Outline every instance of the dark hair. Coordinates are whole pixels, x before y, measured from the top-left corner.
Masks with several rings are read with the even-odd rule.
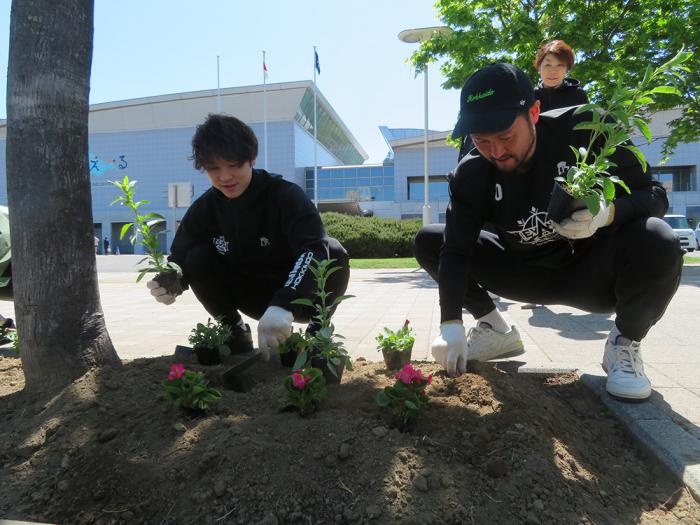
[[[575,57],[573,50],[567,43],[562,40],[554,40],[543,45],[538,50],[534,62],[534,66],[538,71],[547,54],[551,54],[566,63],[568,71],[573,68]]]
[[[252,129],[238,118],[231,116],[219,114],[209,114],[205,122],[198,126],[192,140],[192,149],[193,153],[189,160],[194,160],[194,167],[199,170],[203,170],[206,164],[210,163],[217,158],[238,163],[251,162],[257,158],[258,148],[258,141]]]

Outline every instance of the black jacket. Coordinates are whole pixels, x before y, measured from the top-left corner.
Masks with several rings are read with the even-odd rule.
[[[316,288],[313,274],[308,268],[312,259],[328,259],[328,242],[318,211],[299,186],[283,179],[281,175],[271,174],[263,170],[254,169],[250,185],[241,196],[230,200],[213,187],[195,200],[184,216],[174,238],[169,259],[182,267],[188,251],[195,245],[207,242],[231,270],[252,279],[273,280],[282,283],[269,304],[291,310],[290,301],[299,298],[313,298]],[[182,284],[188,286],[187,275],[183,275]]]
[[[593,238],[572,241],[562,238],[554,229],[546,212],[555,177],[566,172],[567,168],[575,164],[575,157],[569,146],[587,146],[590,132],[586,130],[572,130],[577,123],[590,120],[590,113],[575,115],[572,108],[541,116],[536,126],[537,140],[535,153],[524,173],[503,173],[479,155],[475,149],[459,163],[449,187],[451,198],[447,211],[444,243],[440,254],[439,285],[442,321],[461,318],[461,308],[465,290],[468,263],[481,229],[488,223],[488,229],[497,233],[503,246],[517,260],[550,268],[567,266],[580,253],[593,245],[596,236],[609,234],[622,224],[639,217],[653,216],[662,217],[669,206],[664,188],[652,179],[649,171],[644,172],[636,157],[626,149],[618,148],[611,159],[618,165],[609,171],[625,181],[632,194],[616,185],[615,218],[613,225],[600,230]]]
[[[545,112],[554,109],[584,104],[589,102],[588,97],[577,79],[571,78],[565,78],[561,85],[555,88],[545,88],[541,80],[535,89],[535,96],[536,100],[540,100],[540,111]]]

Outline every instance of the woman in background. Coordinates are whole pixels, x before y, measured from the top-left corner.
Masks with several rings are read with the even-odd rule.
[[[575,62],[575,56],[571,47],[562,40],[554,40],[541,46],[536,53],[534,64],[541,78],[535,89],[535,98],[540,101],[540,111],[543,112],[559,108],[585,104],[589,102],[588,98],[579,81],[568,76]]]

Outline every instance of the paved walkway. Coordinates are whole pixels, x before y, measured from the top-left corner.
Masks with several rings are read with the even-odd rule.
[[[638,404],[619,403],[605,394],[603,373],[600,367],[605,338],[613,325],[613,316],[586,313],[572,308],[556,306],[526,310],[518,303],[500,299],[497,304],[508,320],[518,326],[525,343],[525,354],[516,358],[521,371],[578,370],[584,382],[599,393],[603,402],[623,420],[634,434],[677,474],[700,498],[700,266],[685,266],[681,285],[662,320],[653,329],[643,343],[646,370],[655,388],[650,402]],[[438,334],[439,312],[437,287],[422,270],[353,270],[348,293],[357,296],[340,305],[334,321],[338,332],[346,337],[346,345],[352,357],[380,360],[382,355],[376,350],[374,338],[384,325],[397,329],[408,318],[416,333],[413,359],[430,359],[430,342]],[[160,305],[152,299],[143,282],[136,285],[134,266],[141,256],[98,256],[99,283],[102,303],[110,335],[121,358],[126,359],[171,354],[176,344],[187,344],[187,337],[196,322],[205,322],[208,316],[191,292],[187,292],[171,306]],[[255,321],[247,319],[255,335]]]

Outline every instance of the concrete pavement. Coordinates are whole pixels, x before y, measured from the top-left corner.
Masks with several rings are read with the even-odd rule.
[[[645,367],[654,389],[650,402],[638,404],[621,403],[610,398],[604,391],[604,375],[600,366],[605,339],[613,324],[614,316],[587,313],[573,308],[552,306],[530,310],[522,309],[520,303],[500,299],[496,304],[507,319],[518,326],[525,344],[525,354],[514,359],[523,372],[559,371],[576,369],[584,382],[600,395],[603,401],[655,455],[661,459],[700,499],[700,265],[685,265],[680,287],[665,315],[652,330],[642,345]],[[423,270],[353,270],[348,293],[357,296],[341,304],[334,318],[337,332],[345,336],[346,346],[353,358],[364,357],[370,360],[381,360],[381,355],[376,349],[374,338],[384,326],[399,328],[407,318],[416,332],[413,359],[430,359],[430,342],[438,334],[439,314],[437,287]],[[187,344],[188,334],[197,322],[205,322],[208,316],[191,292],[187,292],[171,306],[161,305],[152,299],[143,282],[136,284],[135,266],[141,256],[97,256],[100,294],[109,332],[121,359],[129,359],[172,354],[176,344]],[[255,335],[255,321],[247,319]],[[465,325],[470,325],[469,317],[465,315]],[[9,309],[0,313],[11,316]]]

